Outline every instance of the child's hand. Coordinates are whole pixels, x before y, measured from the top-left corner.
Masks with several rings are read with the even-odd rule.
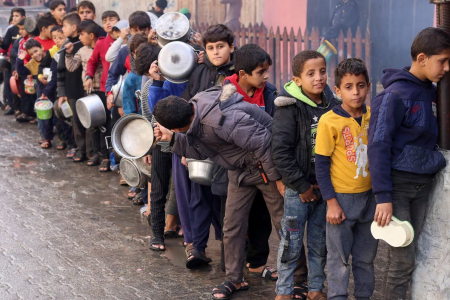
[[[173,136],[173,132],[166,128],[162,126],[158,123],[155,123],[154,133],[154,137],[155,135],[157,141],[171,141],[171,140]]]
[[[151,155],[146,155],[148,156],[144,156],[144,162],[148,165],[150,166],[152,161]]]
[[[114,105],[114,96],[115,95],[111,94],[107,96],[107,109],[110,110],[111,110]]]
[[[158,44],[157,39],[157,35],[156,30],[152,29],[151,29],[148,35],[148,42],[154,45],[157,45]]]
[[[46,95],[42,94],[41,95],[41,99],[48,99],[48,97]]]
[[[313,202],[317,200],[318,200],[318,198],[314,193],[314,189],[317,189],[317,187],[313,185],[311,185],[311,186],[305,193],[301,194],[299,194],[300,197],[302,202],[305,203]]]
[[[130,34],[130,32],[129,28],[124,28],[121,30],[120,37],[124,40],[126,40],[128,35]]]
[[[281,182],[283,181],[280,180],[276,181],[276,185],[279,192],[282,196],[284,196],[286,188],[286,186]]]
[[[14,70],[12,74],[12,76],[14,76],[16,80],[19,78],[18,74],[16,70]]]
[[[23,60],[24,60],[27,54],[27,52],[25,51],[21,51],[18,56],[18,59]]]
[[[71,54],[74,48],[74,47],[73,43],[70,43],[70,42],[65,45],[66,52],[67,54]]]
[[[202,52],[199,52],[198,57],[198,64],[202,64],[204,61],[205,52],[204,51],[200,51]]]
[[[392,203],[380,203],[382,204],[377,204],[374,219],[375,222],[377,222],[378,226],[384,227],[389,225],[393,214],[393,207]]]
[[[86,80],[84,84],[84,87],[85,91],[89,93],[89,91],[93,89],[93,80],[90,78]]]
[[[341,224],[346,218],[346,217],[342,209],[336,199],[337,198],[333,198],[328,200],[327,199],[328,210],[326,215],[326,219],[330,224],[335,225]]]
[[[62,103],[66,101],[67,101],[67,97],[60,97],[58,101],[58,105],[60,109],[62,104]]]
[[[160,70],[157,64],[157,60],[155,60],[151,65],[149,71],[149,77],[153,79],[154,80],[162,81],[164,80],[163,76],[160,75]]]
[[[39,81],[45,85],[48,85],[47,77],[45,76],[40,76],[42,77],[38,78]]]
[[[195,33],[192,38],[191,41],[194,44],[196,44],[200,46],[203,46],[203,42],[202,35],[199,33]]]
[[[123,107],[118,107],[118,112],[121,117],[125,116],[124,115]]]
[[[181,164],[187,167],[188,167],[188,163],[186,161],[186,157],[183,156],[181,159]]]

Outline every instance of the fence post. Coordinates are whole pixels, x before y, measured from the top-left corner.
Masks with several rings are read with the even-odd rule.
[[[289,80],[292,78],[293,74],[291,74],[291,64],[292,60],[295,55],[295,36],[293,28],[292,27],[290,32],[289,39],[289,46],[290,46],[288,70],[287,69],[288,79]]]
[[[307,50],[311,49],[310,46],[309,39],[310,41],[308,29],[306,28],[305,27],[304,38],[304,48],[302,49]]]
[[[338,49],[337,47],[338,55],[338,60],[339,62],[345,59],[344,52],[344,34],[342,30],[341,29],[338,38]]]
[[[347,58],[352,58],[353,56],[353,39],[352,32],[350,28],[348,28],[347,35]]]
[[[269,50],[268,52],[271,57],[273,60],[273,65],[271,69],[270,74],[272,78],[272,82],[277,86],[277,82],[278,80],[276,76],[276,71],[278,64],[278,60],[277,62],[275,52],[275,48],[274,39],[275,41],[273,29],[271,26],[269,33],[269,40],[268,47],[269,45]]]
[[[365,37],[365,63],[368,71],[369,77],[371,74],[371,40],[369,26],[367,26]],[[370,94],[370,96],[367,102],[367,105],[370,105],[372,94]]]
[[[285,82],[287,82],[288,68],[289,61],[288,60],[288,38],[287,29],[288,28],[284,27],[282,38],[282,43],[283,51],[282,49],[283,61],[282,80],[281,84],[283,84]]]
[[[276,69],[276,81],[277,79],[276,85],[279,91],[282,83],[283,85],[281,78],[281,63],[282,65],[281,56],[281,46],[280,29],[278,25],[277,28],[275,38],[275,49],[276,61],[278,65],[278,66]]]
[[[241,28],[240,35],[241,33],[240,40],[241,38],[240,45],[242,46],[246,44],[246,29],[244,25],[242,25]]]
[[[253,45],[254,44],[258,45],[258,34],[260,29],[258,24],[256,23],[253,29],[252,33],[253,39],[252,37],[253,41]]]
[[[355,38],[356,39],[355,52],[356,52],[355,55],[356,58],[361,58],[362,60],[362,36],[361,31],[359,26],[357,29],[357,30]]]
[[[299,27],[297,35],[297,53],[300,53],[303,49],[303,39],[301,31],[301,28]]]
[[[313,50],[317,50],[319,48],[320,44],[320,35],[319,30],[318,28],[314,28],[312,29],[311,38],[311,49]]]
[[[233,46],[238,47],[240,47],[241,46],[240,41],[240,35],[241,29],[240,31],[241,27],[239,26],[237,26],[235,32],[235,45]]]
[[[267,31],[264,25],[264,23],[261,23],[259,34],[259,46],[267,52],[270,53],[267,50]]]
[[[253,43],[253,39],[252,35],[253,27],[252,23],[250,23],[247,31],[248,37],[248,44],[252,44]]]

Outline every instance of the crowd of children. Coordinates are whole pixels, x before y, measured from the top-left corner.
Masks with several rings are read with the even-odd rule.
[[[37,29],[29,33],[25,28],[25,9],[12,8],[11,25],[0,45],[11,61],[11,71],[5,72],[4,115],[15,115],[17,121],[39,125],[40,147],[50,149],[56,132],[59,140],[57,147],[75,162],[98,167],[99,172],[117,171],[120,175],[117,153],[109,151],[105,141],[113,126],[122,116],[150,111],[157,143],[145,160],[151,167],[151,176],[145,189],[131,188],[128,195],[135,205],[143,205],[153,234],[148,247],[154,251],[166,251],[166,238],[183,238],[186,251],[186,268],[193,269],[212,262],[206,253],[211,224],[222,249],[221,265],[226,280],[212,290],[212,299],[230,299],[234,292],[250,289],[243,276],[244,270],[276,283],[276,299],[347,299],[351,268],[355,284],[353,295],[357,299],[371,299],[375,286],[374,261],[379,243],[369,231],[373,221],[382,227],[388,226],[392,217],[412,223],[416,236],[408,247],[389,247],[382,291],[383,299],[405,299],[414,269],[417,238],[423,226],[427,203],[434,175],[446,165],[445,159],[437,149],[436,83],[449,71],[450,37],[440,29],[426,28],[417,35],[411,46],[412,66],[404,69],[386,69],[382,79],[385,90],[372,99],[370,108],[364,103],[370,90],[369,75],[363,60],[350,58],[340,62],[335,71],[335,88],[327,86],[327,63],[322,54],[313,50],[304,50],[291,59],[293,79],[279,91],[269,83],[268,71],[272,64],[271,56],[258,46],[250,44],[235,48],[233,31],[222,24],[210,26],[200,39],[190,40],[191,45],[200,51],[198,62],[187,83],[174,83],[163,79],[157,63],[160,47],[157,43],[149,14],[138,10],[123,21],[115,11],[102,12],[102,27],[94,22],[96,11],[91,1],[81,1],[75,11],[67,14],[64,1],[54,0],[49,3],[50,12],[37,16]],[[83,127],[77,112],[76,101],[91,93],[97,94],[107,111],[105,130]],[[187,159],[210,159],[215,163],[212,186],[201,185],[189,179]],[[35,101],[48,98],[57,108],[68,103],[73,113],[70,123],[56,116],[45,120],[37,119],[34,110]],[[280,239],[276,268],[267,265],[272,224]],[[122,105],[115,103],[113,87],[125,75]],[[159,16],[163,14],[168,1],[158,0],[152,12]],[[14,78],[21,90],[14,94],[8,80]],[[29,82],[35,82],[35,93]],[[325,280],[329,289],[324,293]]]

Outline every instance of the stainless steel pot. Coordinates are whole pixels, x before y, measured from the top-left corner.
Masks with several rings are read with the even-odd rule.
[[[148,16],[150,17],[151,25],[152,28],[156,28],[157,24],[159,18],[153,13],[151,12],[147,12]]]
[[[147,176],[140,171],[136,164],[134,160],[123,158],[120,162],[120,169],[121,175],[125,181],[126,181],[129,186],[139,188],[143,188],[147,185],[148,180]]]
[[[113,86],[111,90],[114,96],[114,105],[120,107],[122,107],[123,102],[122,102],[124,82],[125,82],[125,77],[121,75],[117,83]]]
[[[187,44],[183,42],[175,41],[168,44],[162,48],[158,56],[158,66],[161,72],[166,79],[174,83],[182,83],[188,81],[191,74],[197,65],[198,57],[195,51],[192,47]]]
[[[111,142],[112,146],[117,153],[124,158],[133,159],[137,159],[146,155],[152,147],[154,138],[152,124],[144,117],[137,114],[128,114],[119,119],[114,126],[111,133]],[[109,147],[108,140],[107,143]]]
[[[188,166],[189,176],[190,180],[202,185],[211,186],[212,184],[213,173],[213,169],[215,164],[212,160],[208,159],[204,160],[186,159]]]
[[[155,28],[157,35],[158,40],[158,44],[162,47],[171,42],[176,41],[188,42],[191,36],[190,24],[187,17],[181,13],[177,12],[168,12],[163,15],[159,18]]]
[[[4,71],[7,72],[11,70],[11,63],[8,61],[6,56],[2,55],[0,55],[0,71]]]
[[[25,18],[24,25],[25,30],[29,33],[35,35],[37,32],[39,36],[39,32],[37,26],[37,22],[36,18],[32,16],[29,16]]]
[[[78,99],[76,103],[76,112],[78,115],[80,121],[85,128],[102,127],[106,122],[106,113],[105,108],[99,96],[95,94],[91,94],[87,96],[79,99]]]
[[[151,165],[147,165],[144,160],[144,157],[136,159],[134,161],[136,165],[141,172],[149,177],[151,176]]]

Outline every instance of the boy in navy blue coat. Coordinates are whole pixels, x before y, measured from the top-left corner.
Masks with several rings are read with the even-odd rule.
[[[415,232],[414,242],[406,247],[389,247],[388,263],[383,286],[384,299],[405,299],[415,262],[415,247],[424,222],[428,199],[434,175],[446,165],[444,157],[436,148],[438,129],[436,110],[436,88],[433,82],[438,82],[449,70],[450,48],[450,36],[440,29],[434,28],[426,28],[417,35],[411,46],[412,66],[401,70],[395,69],[385,69],[382,82],[385,89],[372,102],[372,115],[370,120],[368,152],[373,191],[376,196],[377,206],[374,219],[381,227],[389,224],[392,216],[411,223]]]

